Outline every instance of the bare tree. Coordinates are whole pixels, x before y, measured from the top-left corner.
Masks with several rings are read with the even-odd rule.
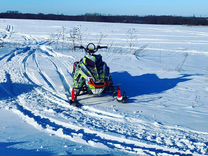
[[[189,55],[190,54],[186,53],[185,52],[184,57],[181,63],[177,65],[179,66],[176,67],[176,71],[181,72],[183,69],[183,67]]]
[[[99,39],[97,44],[100,45],[103,39],[107,37],[107,35],[104,35],[101,31],[100,34]]]
[[[77,44],[82,44],[82,37],[81,26],[78,26],[74,27],[70,30],[69,35],[69,40],[72,41],[72,47],[73,47]]]
[[[73,49],[73,48],[76,44],[80,44],[82,43],[82,39],[81,26],[74,27],[68,30],[67,29],[67,28],[63,26],[58,32],[51,34],[51,41],[55,41],[53,42],[56,43],[56,48],[58,48],[61,44],[61,48],[63,49],[65,48],[74,50]],[[69,44],[70,43],[72,44]]]
[[[134,28],[130,28],[127,32],[127,42],[129,47],[130,53],[133,53],[131,54],[135,53],[135,48],[137,44],[138,38],[136,34],[136,29]]]
[[[14,27],[11,25],[7,25],[7,26],[4,31],[4,33],[3,31],[0,35],[0,47],[3,47],[5,43],[5,40],[11,37],[14,33]]]
[[[148,46],[146,43],[144,46],[143,44],[140,48],[136,49],[135,50],[133,54],[134,56],[135,54],[135,56],[138,60],[143,57],[145,56],[144,52],[147,46]]]

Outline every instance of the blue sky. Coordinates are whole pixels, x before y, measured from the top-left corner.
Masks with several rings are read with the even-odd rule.
[[[0,12],[4,12],[8,10],[14,10],[22,12],[39,13],[53,13],[73,15],[89,13],[101,13],[106,14],[123,15],[127,14],[128,15],[171,15],[194,16],[192,15],[201,16],[208,16],[208,0],[0,0]]]

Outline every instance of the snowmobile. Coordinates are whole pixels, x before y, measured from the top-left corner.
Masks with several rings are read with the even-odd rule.
[[[105,46],[99,46],[101,45],[96,46],[92,43],[89,43],[86,47],[82,46],[75,46],[74,49],[82,49],[84,50],[86,54],[80,61],[74,62],[72,74],[73,76],[73,87],[71,91],[71,97],[70,104],[73,105],[78,106],[79,104],[77,98],[77,96],[84,94],[89,94],[98,95],[98,96],[102,94],[112,94],[113,97],[117,99],[118,102],[126,103],[128,98],[125,94],[125,91],[123,94],[120,87],[118,86],[114,86],[113,84],[112,77],[110,73],[110,70],[106,63],[102,60],[102,56],[99,54],[94,54],[100,49],[106,49],[109,47]]]

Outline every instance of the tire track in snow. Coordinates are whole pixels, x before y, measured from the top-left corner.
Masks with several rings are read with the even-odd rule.
[[[159,148],[166,148],[175,149],[176,151],[180,151],[186,153],[186,151],[198,153],[203,153],[203,148],[206,152],[206,145],[198,140],[197,137],[204,137],[194,133],[192,134],[188,134],[182,130],[181,131],[176,129],[170,129],[162,125],[147,123],[143,121],[138,122],[130,126],[131,123],[125,121],[108,120],[106,117],[104,121],[101,117],[103,116],[89,116],[86,111],[82,113],[69,109],[68,111],[64,110],[59,110],[57,107],[54,111],[57,113],[55,116],[60,116],[65,119],[66,119],[65,123],[75,124],[77,126],[81,129],[84,127],[88,127],[93,131],[95,131],[100,134],[99,132],[103,132],[102,135],[108,134],[111,136],[116,136],[120,138],[124,138],[128,140],[134,141],[138,143],[146,144],[150,145],[159,146]],[[43,112],[42,108],[37,112]],[[197,151],[197,149],[202,149],[202,151]],[[25,99],[31,99],[30,97]],[[38,97],[40,96],[35,96]]]
[[[51,60],[50,60],[53,64],[56,69],[57,74],[58,74],[61,81],[65,90],[65,94],[67,97],[68,100],[71,95],[70,90],[72,88],[67,81],[63,72],[59,67],[58,69],[58,66]]]
[[[48,91],[52,94],[54,94],[52,95],[61,99],[64,99],[56,92],[55,92],[48,90],[48,88],[43,85],[41,85],[41,84],[34,81],[34,77],[32,76],[31,75],[29,71],[28,70],[28,66],[26,65],[30,63],[28,62],[31,56],[32,55],[34,54],[35,56],[35,52],[37,52],[38,48],[38,46],[35,47],[37,48],[33,48],[30,52],[29,51],[26,57],[24,58],[22,62],[24,71],[22,71],[23,74],[26,79],[33,84],[37,86],[41,87],[47,91]],[[33,59],[36,65],[38,71],[40,75],[46,83],[47,84],[51,87],[52,87],[53,90],[56,91],[55,87],[54,87],[47,77],[49,77],[45,75],[47,74],[43,74],[41,70],[37,61],[36,59],[35,61],[33,56]],[[49,53],[41,49],[40,51],[44,54],[49,57],[53,57],[54,56]],[[25,53],[27,52],[26,50]]]
[[[38,114],[38,112],[37,111],[33,112],[34,111],[28,109],[24,100],[20,98],[19,102],[17,102],[21,104],[16,104],[15,109],[12,110],[15,112],[24,119],[28,123],[50,133],[58,136],[61,137],[72,140],[72,141],[94,146],[111,148],[121,150],[126,152],[135,153],[143,153],[150,154],[152,153],[157,154],[161,153],[162,154],[166,154],[173,155],[175,154],[182,155],[191,154],[188,152],[182,151],[178,149],[165,147],[136,141],[111,135],[96,131],[94,131],[85,127],[81,127],[77,126],[72,123],[68,122],[63,122],[50,117],[45,117],[44,115]]]
[[[122,122],[124,121],[124,117],[122,115],[108,112],[102,110],[96,109],[92,107],[86,106],[82,106],[81,108],[77,108],[73,106],[70,105],[67,100],[65,100],[58,98],[57,97],[48,95],[45,91],[45,93],[43,93],[44,91],[39,90],[41,89],[36,89],[36,90],[38,94],[43,96],[52,103],[56,103],[61,110],[63,110],[62,112],[67,110],[70,111],[70,110],[74,111],[78,112],[77,111],[83,114],[87,114],[91,116],[97,116],[101,118],[105,118],[109,119],[113,121],[122,121]]]
[[[43,70],[41,70],[36,57],[36,56],[35,52],[32,56],[33,59],[37,67],[38,71],[40,75],[50,88],[54,91],[56,91],[55,87],[53,86],[55,86],[50,79],[46,74],[41,71]]]
[[[71,87],[69,82],[67,82],[67,80],[62,70],[60,69],[62,68],[58,68],[57,64],[51,59],[51,55],[53,58],[60,57],[65,57],[70,58],[70,61],[72,65],[74,61],[75,60],[74,57],[66,55],[60,54],[56,52],[51,48],[45,46],[41,46],[40,48],[44,54],[45,53],[48,56],[50,61],[54,66],[56,69],[57,74],[58,74],[63,85],[66,93],[68,95],[70,95],[70,91],[72,87]],[[61,62],[62,66],[63,64],[67,72],[70,76],[72,79],[70,80],[74,79],[71,77],[73,77],[71,72],[68,69],[68,67],[64,61],[59,61],[60,64]],[[71,61],[72,59],[73,61]]]
[[[28,52],[27,56],[25,57],[24,58],[22,62],[23,68],[24,70],[22,72],[25,78],[30,82],[35,85],[40,86],[40,85],[34,82],[30,77],[32,77],[27,73],[29,73],[27,67],[29,57],[35,52],[35,49],[31,50],[33,51]]]

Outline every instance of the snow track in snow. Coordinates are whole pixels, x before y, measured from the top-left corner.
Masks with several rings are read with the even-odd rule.
[[[36,54],[32,54],[34,55],[32,56],[34,61],[35,61],[35,63],[37,67],[39,73],[43,80],[47,83],[50,88],[53,88],[51,89],[55,91],[55,87],[53,86],[55,86],[50,79],[45,73],[43,73],[39,66],[38,62],[37,61]]]
[[[29,96],[23,96],[19,97],[18,103],[15,110],[28,122],[33,125],[35,125],[43,130],[61,137],[69,139],[73,141],[83,143],[100,147],[105,147],[123,150],[129,152],[136,153],[141,150],[147,154],[153,153],[157,154],[161,153],[172,154],[188,154],[196,152],[200,154],[205,154],[207,143],[200,143],[199,140],[206,140],[207,134],[201,134],[196,132],[186,131],[182,129],[172,128],[174,127],[169,128],[165,126],[161,125],[157,123],[153,124],[144,122],[137,119],[128,119],[126,122],[125,118],[120,120],[114,119],[113,121],[105,118],[105,122],[102,118],[103,116],[99,114],[94,115],[90,115],[84,110],[80,110],[71,106],[68,106],[72,108],[66,109],[63,107],[56,106],[55,108],[50,108],[50,105],[54,106],[57,105],[49,101],[45,101],[45,106],[41,106],[37,107],[35,101],[29,101],[35,98],[30,96],[40,97],[41,101],[43,97],[39,95],[32,94]],[[194,151],[197,149],[202,149],[198,151]],[[128,125],[125,124],[128,120]]]

